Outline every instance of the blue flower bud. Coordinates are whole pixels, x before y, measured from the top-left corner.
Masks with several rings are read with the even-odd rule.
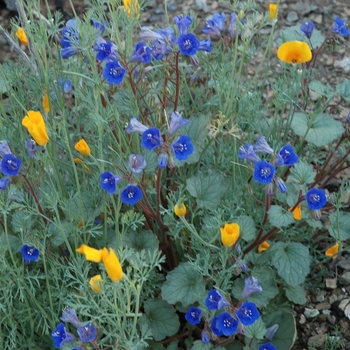
[[[246,278],[244,282],[245,284],[244,291],[243,289],[242,295],[242,299],[246,299],[253,293],[258,292],[262,292],[263,290],[259,283],[259,280],[256,278],[251,276],[251,277]]]
[[[145,168],[147,164],[146,165],[146,161],[144,158],[141,154],[131,154],[129,157],[129,166],[132,172],[137,173],[138,173],[142,172]]]

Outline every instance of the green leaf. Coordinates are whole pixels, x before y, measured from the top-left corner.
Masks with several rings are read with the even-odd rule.
[[[311,256],[310,256],[308,248],[300,243],[296,243],[292,242],[287,244],[280,242],[275,245],[276,250],[274,256],[273,254],[272,263],[277,270],[280,277],[283,278],[286,283],[291,286],[294,287],[301,284],[305,281],[305,278],[310,271]]]
[[[72,342],[65,343],[63,344],[61,349],[64,350],[71,350],[79,348],[83,347],[82,346],[82,342],[80,341],[70,341]]]
[[[176,311],[173,307],[163,300],[159,299],[148,299],[144,304],[144,309],[148,319],[152,331],[153,337],[156,341],[162,340],[168,336],[171,336],[177,333],[178,329],[179,331],[180,323]]]
[[[12,225],[14,232],[27,232],[31,229],[32,223],[31,216],[28,212],[20,211],[15,211],[12,217]]]
[[[175,341],[171,342],[167,348],[167,350],[176,350],[178,349],[178,345],[179,341],[177,340],[173,340]]]
[[[346,80],[346,79],[344,80],[336,86],[336,91],[339,95],[339,96],[348,101],[350,101],[350,80]]]
[[[283,42],[290,41],[299,41],[306,42],[309,44],[307,38],[304,33],[300,31],[300,25],[298,24],[299,25],[292,26],[282,31],[281,35],[283,39]],[[324,41],[325,37],[323,36],[319,30],[315,29],[314,30],[310,39],[312,47],[315,48],[320,47]],[[280,46],[280,41],[279,44]]]
[[[264,323],[260,317],[259,319],[254,322],[255,323],[250,326],[246,326],[245,329],[245,336],[249,338],[250,339],[254,338],[259,339],[263,339],[263,338],[266,333],[266,328]]]
[[[221,198],[226,191],[227,187],[227,181],[221,174],[217,172],[213,172],[206,174],[200,172],[195,176],[187,179],[187,189],[190,194],[195,198],[197,198],[197,204],[202,207],[213,209],[219,204]]]
[[[228,350],[244,350],[244,345],[240,342],[236,340],[233,340],[233,341],[226,345],[225,344],[225,349]]]
[[[345,212],[333,211],[335,212],[331,213],[329,217],[330,221],[329,234],[337,240],[343,241],[349,239],[350,237],[350,214]]]
[[[152,150],[152,151],[145,150],[144,153],[144,157],[147,165],[145,169],[146,174],[147,173],[151,173],[153,174],[158,165],[158,157],[156,153]]]
[[[6,238],[6,234],[1,234],[0,237],[0,246],[2,251],[5,251],[9,249],[9,244],[10,246],[11,251],[15,252],[19,252],[22,246],[22,242],[21,241],[17,236],[9,235]]]
[[[263,289],[262,293],[256,292],[249,296],[248,300],[255,303],[259,307],[264,307],[268,305],[270,300],[276,296],[279,291],[275,282],[276,276],[274,272],[271,267],[265,266],[259,266],[254,268],[251,275],[258,279],[260,284]],[[244,287],[244,279],[236,279],[233,284],[232,293],[236,299],[240,300]]]
[[[278,349],[288,350],[292,348],[297,336],[296,329],[295,319],[291,313],[282,310],[279,310],[263,316],[263,319],[267,328],[277,324],[279,327],[277,331],[274,336],[273,340],[270,342]]]
[[[243,240],[244,239],[245,241],[249,241],[255,238],[256,236],[256,232],[255,223],[253,219],[251,217],[247,216],[242,216],[237,219],[237,223],[239,224],[240,228],[240,234]]]
[[[344,130],[341,122],[335,120],[328,114],[320,114],[316,117],[314,121],[307,115],[303,113],[295,113],[292,121],[291,126],[294,132],[298,135],[302,137],[306,135],[305,140],[319,147],[326,145],[338,138],[343,134]]]
[[[295,182],[301,184],[309,184],[313,182],[316,175],[317,174],[313,171],[313,167],[308,164],[307,162],[300,161],[294,165],[295,166],[291,168],[289,178],[290,179]]]
[[[321,82],[317,80],[313,80],[315,81],[310,82],[309,87],[309,89],[313,91],[319,95],[322,96],[328,96],[330,95],[330,91],[329,87],[325,85]]]
[[[303,305],[306,303],[306,294],[305,289],[301,286],[300,285],[295,287],[287,286],[286,289],[286,295],[288,299],[292,302],[296,304]]]
[[[191,350],[205,350],[212,349],[213,347],[213,345],[211,343],[205,344],[200,340],[197,340],[193,342],[193,346],[192,346]]]
[[[162,287],[162,298],[171,304],[175,304],[177,302],[181,302],[185,307],[197,301],[200,301],[205,298],[205,284],[201,275],[196,271],[193,268],[189,263],[182,263],[167,275],[167,279],[164,283]]]
[[[132,232],[127,232],[124,236],[122,242],[123,246],[131,248],[140,251],[144,249],[147,250],[154,250],[158,249],[159,243],[159,242],[155,234],[154,234],[150,231],[143,231],[140,233],[135,232],[137,231],[130,231]]]
[[[294,218],[292,213],[286,210],[280,206],[274,205],[272,205],[269,210],[268,212],[269,216],[269,220],[272,225],[281,228],[279,227],[284,227],[289,225],[294,222]]]

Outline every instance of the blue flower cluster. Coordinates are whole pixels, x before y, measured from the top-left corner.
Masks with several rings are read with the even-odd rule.
[[[19,173],[21,167],[22,161],[18,158],[14,156],[10,149],[7,140],[2,140],[4,141],[0,141],[0,158],[1,156],[0,170],[6,177],[0,179],[0,190],[4,191],[6,188],[10,183],[11,182],[10,177],[15,176]]]
[[[240,159],[244,159],[254,163],[254,170],[253,177],[255,181],[263,184],[270,185],[274,181],[277,185],[278,189],[283,193],[287,192],[287,187],[282,179],[275,175],[276,170],[275,166],[291,166],[298,162],[298,156],[291,145],[284,145],[275,156],[275,161],[273,165],[265,160],[261,160],[256,153],[274,154],[274,152],[267,142],[264,136],[260,136],[255,145],[249,144],[250,143],[241,146],[238,156]],[[268,192],[272,193],[271,188],[268,188]]]
[[[76,314],[75,310],[71,308],[66,308],[68,309],[63,310],[61,320],[64,322],[70,323],[77,328],[77,332],[82,343],[86,343],[91,342],[95,340],[97,336],[97,331],[94,325],[90,322],[84,323],[86,324],[81,323]],[[75,341],[76,337],[72,334],[68,332],[64,324],[60,322],[57,327],[51,334],[54,342],[53,346],[57,348],[62,348],[64,344]],[[84,348],[79,346],[78,348],[74,348],[71,350],[81,350]]]
[[[205,327],[202,333],[202,342],[205,344],[209,343],[211,339],[211,334],[218,336],[232,336],[242,327],[251,325],[261,317],[255,303],[247,301],[242,302],[242,303],[235,312],[231,312],[235,309],[230,304],[221,294],[218,290],[214,289],[209,291],[205,303],[207,309],[214,312],[222,309],[227,308],[227,311],[222,312],[218,315],[215,315],[209,322],[205,322]],[[243,301],[251,294],[255,292],[262,292],[262,289],[257,279],[253,277],[248,277],[245,281],[245,287],[242,296]],[[194,306],[191,306],[185,315],[185,319],[192,325],[198,325],[201,321],[203,317],[202,310]]]

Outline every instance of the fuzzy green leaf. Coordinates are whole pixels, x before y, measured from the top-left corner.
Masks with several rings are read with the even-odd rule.
[[[275,247],[276,249],[274,256],[273,254],[272,263],[277,270],[280,277],[290,286],[295,287],[301,284],[305,281],[305,278],[310,271],[311,256],[310,256],[308,248],[300,243],[294,243],[294,242],[286,244],[287,243],[278,242]]]
[[[330,224],[329,231],[330,235],[336,239],[342,241],[346,240],[350,238],[350,214],[345,212],[341,212],[333,211],[335,212],[331,213],[329,217],[331,225]]]
[[[15,211],[12,217],[12,225],[14,232],[27,232],[31,229],[32,223],[31,217],[30,213],[22,211]]]
[[[269,220],[272,225],[281,228],[279,227],[284,227],[289,225],[294,222],[294,218],[292,213],[286,210],[280,206],[274,205],[272,205],[269,210],[268,212],[269,216]]]
[[[196,271],[192,267],[189,263],[182,263],[167,275],[167,279],[164,283],[162,287],[162,298],[171,304],[175,304],[177,302],[181,302],[185,307],[197,301],[200,301],[205,298],[205,285],[202,276]]]
[[[201,207],[209,208],[214,209],[219,203],[221,198],[226,191],[227,187],[227,182],[221,174],[217,172],[213,172],[206,174],[199,172],[196,176],[192,177],[187,180],[187,189],[192,196],[197,199],[197,204]]]
[[[319,147],[326,145],[330,143],[334,140],[338,138],[343,134],[344,130],[341,122],[335,120],[328,114],[319,114],[312,123],[309,116],[303,113],[295,113],[292,121],[291,126],[294,132],[299,136],[304,137],[306,133],[305,140]]]
[[[162,340],[168,336],[172,336],[179,330],[180,324],[176,311],[173,307],[163,300],[159,299],[148,299],[144,304],[144,309],[148,319],[152,331],[153,337],[156,341]]]
[[[212,344],[211,343],[205,344],[200,340],[196,340],[196,342],[195,340],[191,349],[192,350],[208,350],[213,348]]]
[[[295,287],[287,286],[286,289],[286,295],[288,299],[292,302],[296,304],[303,305],[306,303],[306,294],[305,289],[301,286],[300,285]]]
[[[341,97],[348,101],[350,101],[350,80],[344,79],[346,80],[344,80],[336,86],[336,91],[339,95]]]
[[[263,339],[263,338],[266,333],[266,328],[264,323],[260,317],[259,319],[254,322],[251,326],[246,326],[245,329],[245,336],[250,339],[253,338],[259,339]]]
[[[316,174],[313,170],[312,165],[311,167],[308,163],[301,161],[300,161],[292,167],[290,173],[289,178],[293,181],[300,184],[309,184],[313,182],[316,175]]]
[[[283,39],[283,42],[288,41],[298,41],[307,42],[308,44],[308,40],[304,33],[300,30],[300,24],[293,26],[287,28],[287,29],[283,30],[281,35]],[[310,39],[312,47],[316,48],[321,46],[324,41],[325,38],[318,29],[314,29],[312,35]]]
[[[315,81],[310,82],[309,87],[309,89],[313,91],[319,95],[324,96],[328,96],[330,95],[330,91],[329,87],[325,85],[321,82],[317,80],[313,80]]]
[[[140,251],[144,249],[147,250],[154,250],[158,248],[159,243],[157,237],[150,231],[143,231],[140,233],[135,232],[137,231],[130,231],[125,234],[123,238],[123,246],[125,246]]]
[[[254,221],[251,217],[247,216],[242,216],[237,219],[237,223],[239,224],[240,228],[240,234],[243,240],[248,241],[249,241],[255,238],[256,234],[255,222]]]

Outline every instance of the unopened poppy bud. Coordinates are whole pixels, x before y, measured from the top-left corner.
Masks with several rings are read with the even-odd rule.
[[[185,216],[187,211],[185,204],[183,203],[184,199],[183,197],[182,199],[180,199],[174,207],[174,211],[176,215],[180,217],[181,216]]]

